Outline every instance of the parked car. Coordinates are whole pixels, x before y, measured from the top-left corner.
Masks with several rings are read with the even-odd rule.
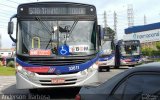
[[[107,81],[102,84],[96,83],[89,86],[86,86],[82,87],[79,93],[76,97],[75,99],[78,100],[159,100],[160,98],[160,63],[156,62],[152,63],[141,65],[131,69],[129,69],[113,77]]]

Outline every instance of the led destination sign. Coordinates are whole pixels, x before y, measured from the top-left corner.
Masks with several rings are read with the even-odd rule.
[[[74,7],[70,8],[66,7],[68,8],[62,7],[31,7],[33,8],[28,8],[28,14],[31,15],[46,15],[61,14],[86,14],[86,8],[79,8],[81,7],[78,8]]]

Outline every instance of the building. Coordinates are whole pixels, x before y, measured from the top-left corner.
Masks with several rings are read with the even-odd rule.
[[[10,57],[14,57],[15,52],[14,49],[0,49],[0,58],[5,57],[5,58]]]
[[[156,43],[160,41],[160,22],[156,23],[146,25],[136,26],[130,27],[126,29],[125,30],[124,40],[140,40],[141,46],[143,47],[147,47],[156,48]]]

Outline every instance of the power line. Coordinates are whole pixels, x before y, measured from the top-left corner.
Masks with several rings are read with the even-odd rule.
[[[1,26],[0,24],[0,27],[8,27],[6,26]]]
[[[10,6],[3,4],[0,3],[0,5],[5,6],[11,8],[18,9],[16,7]]]
[[[3,22],[11,20],[9,18],[1,17],[0,18],[1,19],[0,22]]]
[[[33,0],[27,0],[25,1],[33,2]],[[36,1],[37,1],[38,0],[36,0]]]
[[[7,22],[7,20],[0,20],[0,22]]]
[[[6,13],[0,12],[1,14],[6,15],[12,16],[11,15]]]
[[[14,13],[18,10],[16,9],[4,9],[0,11],[10,13]]]
[[[0,25],[2,27],[8,27],[4,25]]]
[[[19,3],[14,1],[8,0],[7,1],[13,2],[11,3],[19,4]]]

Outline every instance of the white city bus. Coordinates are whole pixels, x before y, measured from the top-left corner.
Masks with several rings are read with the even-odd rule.
[[[18,63],[16,77],[17,81],[16,85],[18,89],[30,89],[31,92],[39,88],[47,88],[52,87],[56,88],[63,87],[78,87],[94,82],[98,82],[98,67],[97,62],[99,57],[98,56],[99,51],[100,37],[97,22],[97,15],[95,6],[87,4],[66,2],[38,2],[34,3],[28,3],[19,5],[17,10],[17,14],[11,17],[10,21],[8,25],[8,33],[13,41],[16,42],[16,62]],[[17,18],[16,40],[12,37],[13,29],[13,25],[12,18]]]

